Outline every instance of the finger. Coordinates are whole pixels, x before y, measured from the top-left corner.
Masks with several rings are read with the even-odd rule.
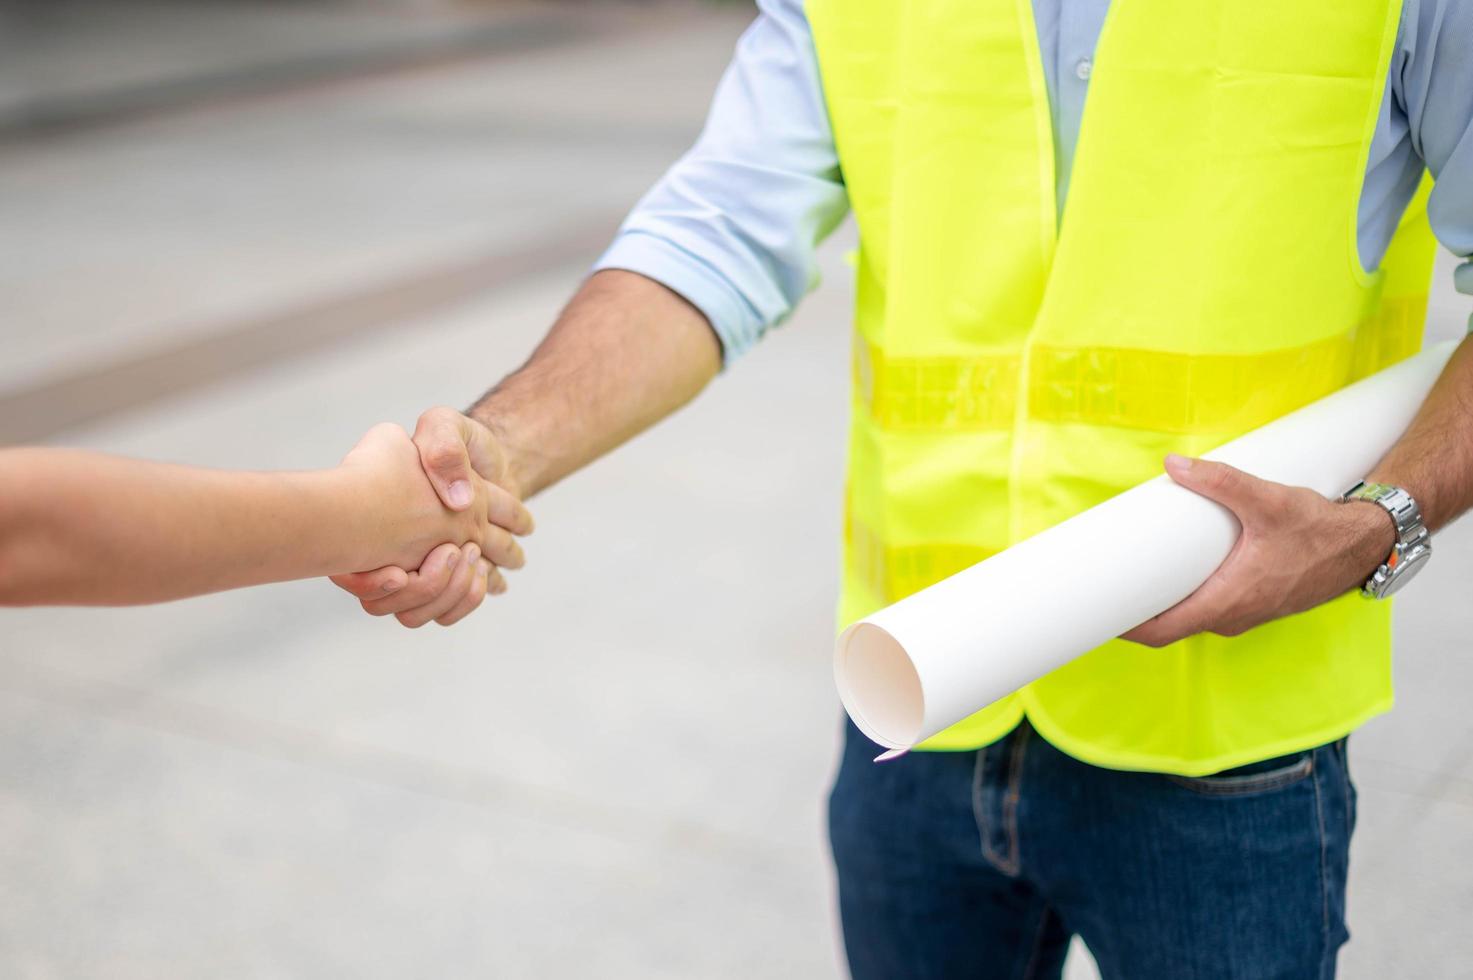
[[[1262,480],[1225,463],[1170,454],[1165,459],[1165,471],[1178,484],[1228,508],[1243,522],[1271,514],[1278,501],[1281,485]]]
[[[508,587],[503,575],[493,564],[488,575],[488,586],[487,590],[489,595],[500,595],[505,593]]]
[[[1162,613],[1121,635],[1123,639],[1153,647],[1161,647],[1193,635],[1207,631],[1223,632],[1224,624],[1235,620],[1237,603],[1245,591],[1240,582],[1240,562],[1236,560],[1241,548],[1236,546],[1229,556],[1207,581],[1189,596]]]
[[[1183,603],[1145,622],[1121,635],[1121,639],[1155,648],[1160,648],[1203,631],[1197,626],[1196,611]]]
[[[480,544],[484,555],[497,567],[509,569],[521,569],[525,564],[525,557],[523,549],[515,538],[501,527],[490,525],[482,529]]]
[[[475,475],[467,447],[467,437],[462,428],[463,415],[448,408],[435,408],[424,413],[418,421],[413,438],[420,455],[422,466],[443,503],[452,510],[465,510],[474,500],[473,480]]]
[[[473,542],[460,549],[459,557],[449,581],[436,598],[420,607],[399,613],[396,617],[402,625],[412,629],[420,627],[455,608],[471,591],[477,571],[476,567],[480,556],[479,547]]]
[[[444,504],[454,510],[464,510],[474,499],[474,477],[478,477],[495,482],[501,477],[500,456],[493,439],[485,427],[451,408],[439,407],[426,412],[420,417],[413,439],[420,453],[423,468]]]
[[[1264,621],[1263,617],[1245,619],[1237,610],[1232,609],[1209,615],[1199,608],[1168,611],[1121,635],[1121,639],[1155,648],[1161,648],[1184,639],[1204,633],[1210,633],[1224,637],[1236,637]]]
[[[437,599],[450,580],[455,565],[459,562],[461,555],[460,547],[451,543],[445,543],[432,550],[418,570],[409,574],[405,586],[391,595],[379,599],[363,601],[363,609],[372,615],[379,616],[396,614],[421,607]]]
[[[534,529],[535,525],[532,515],[517,497],[509,491],[493,483],[487,483],[488,496],[487,505],[487,519],[492,523],[516,535],[529,535]]]
[[[409,575],[406,571],[395,566],[388,566],[374,570],[331,576],[329,581],[361,600],[379,599],[399,591],[408,583]]]
[[[488,580],[492,565],[482,558],[473,564],[475,569],[470,591],[449,612],[437,617],[435,621],[442,626],[451,626],[478,608],[486,596],[489,584]]]

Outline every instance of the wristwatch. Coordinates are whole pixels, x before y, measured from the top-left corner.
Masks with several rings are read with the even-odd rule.
[[[1360,500],[1377,504],[1388,512],[1395,526],[1397,540],[1388,558],[1372,574],[1362,587],[1361,594],[1367,598],[1376,599],[1386,598],[1401,588],[1417,574],[1431,557],[1431,540],[1415,500],[1403,489],[1389,485],[1361,482],[1342,496],[1342,501]]]

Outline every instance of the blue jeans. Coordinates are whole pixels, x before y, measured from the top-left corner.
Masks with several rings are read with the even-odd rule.
[[[1355,820],[1355,792],[1348,775],[1345,741],[1204,778],[1114,771],[1083,764],[1052,747],[1025,722],[1005,738],[976,752],[915,753],[885,764],[871,761],[878,750],[851,725],[828,811],[847,955],[855,980],[1030,980],[1060,977],[1069,939],[1077,933],[1091,950],[1105,980],[1202,980],[1224,978],[1307,980],[1334,977],[1337,950],[1348,938],[1343,914],[1349,843]]]

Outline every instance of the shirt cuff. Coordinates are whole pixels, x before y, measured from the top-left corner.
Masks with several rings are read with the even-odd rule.
[[[1454,269],[1454,285],[1458,291],[1465,294],[1473,295],[1473,260],[1464,262]],[[1473,315],[1469,317],[1468,332],[1473,335]]]
[[[764,331],[763,321],[754,308],[729,281],[703,259],[663,237],[640,231],[622,231],[595,265],[593,270],[616,269],[634,272],[660,283],[686,299],[706,317],[722,346],[724,366],[728,365],[754,345]]]

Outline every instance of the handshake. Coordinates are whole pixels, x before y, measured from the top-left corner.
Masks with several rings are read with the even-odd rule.
[[[436,408],[421,416],[413,436],[395,424],[375,425],[334,469],[289,473],[227,471],[157,463],[75,450],[36,448],[0,449],[0,605],[125,604],[156,602],[239,587],[325,575],[354,595],[374,615],[395,615],[404,626],[455,623],[507,586],[501,570],[521,568],[525,558],[516,537],[530,533],[534,522],[522,504],[505,449],[486,426],[450,408]]]
[[[443,406],[422,414],[412,438],[398,425],[384,424],[371,429],[339,465],[348,480],[362,482],[362,500],[370,500],[379,526],[371,537],[378,549],[365,551],[365,565],[374,570],[331,575],[332,581],[359,599],[365,611],[375,616],[392,615],[412,629],[433,621],[448,627],[476,609],[487,595],[506,591],[502,569],[521,569],[526,559],[517,537],[532,533],[534,521],[512,485],[504,450],[484,424]]]

